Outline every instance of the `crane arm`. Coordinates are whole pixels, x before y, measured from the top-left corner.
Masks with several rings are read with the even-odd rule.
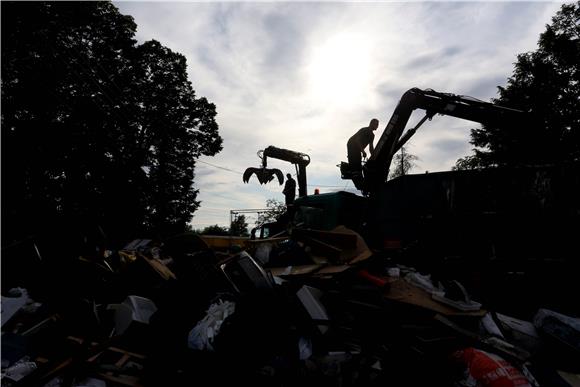
[[[471,97],[439,92],[430,89],[424,90],[416,88],[412,88],[405,93],[400,100],[365,167],[365,190],[369,192],[375,189],[387,179],[392,158],[396,153],[410,138],[421,125],[436,114],[446,115],[481,123],[512,123],[524,117],[524,112],[515,109],[511,109],[475,99]],[[418,124],[403,134],[406,125],[415,109],[423,109],[427,113]]]
[[[263,169],[267,167],[267,157],[283,160],[295,164],[296,168],[299,192],[298,197],[307,196],[307,188],[306,167],[310,162],[310,156],[306,155],[306,154],[272,146],[269,146],[261,152],[262,164]]]
[[[267,157],[278,159],[289,162],[294,164],[306,166],[310,163],[310,157],[306,154],[285,149],[272,146],[269,146],[263,150],[261,155],[263,166],[266,167],[267,165]]]

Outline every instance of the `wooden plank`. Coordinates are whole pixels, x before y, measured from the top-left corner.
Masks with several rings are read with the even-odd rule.
[[[126,354],[132,357],[140,359],[144,359],[147,357],[143,355],[138,353],[127,351],[118,347],[110,346],[102,350],[99,354],[107,350],[123,354]],[[84,340],[81,338],[73,336],[67,336],[67,339],[82,344]],[[100,344],[101,343],[95,342],[91,342],[91,346],[94,347]]]
[[[440,303],[432,299],[429,293],[403,280],[398,280],[391,283],[389,289],[385,292],[384,297],[391,300],[410,304],[448,316],[484,316],[487,312],[483,309],[476,311],[465,312],[457,310],[449,306]]]
[[[327,266],[322,268],[314,273],[314,274],[319,275],[329,275],[341,273],[353,267],[349,265],[330,265],[332,266]]]
[[[302,239],[304,243],[308,245],[312,248],[312,252],[316,254],[320,254],[326,257],[335,262],[340,260],[341,254],[343,250],[339,248],[319,240],[311,237],[305,237]]]
[[[289,239],[289,237],[270,237],[272,238],[258,239],[248,240],[247,243],[251,245],[254,244],[268,243],[279,242],[285,241]]]
[[[271,268],[267,269],[275,276],[296,275],[301,275],[308,274],[314,272],[325,265],[316,264],[314,265],[307,265],[293,266],[283,267]]]
[[[177,279],[174,273],[163,263],[159,260],[155,258],[151,258],[139,253],[136,254],[143,259],[165,280],[173,279]]]
[[[350,264],[355,264],[363,261],[371,257],[373,253],[368,247],[365,241],[359,234],[354,231],[343,226],[337,226],[333,231],[337,232],[346,233],[350,233],[356,237],[356,247],[353,249],[345,251],[342,255],[343,262],[347,262]]]
[[[292,236],[298,239],[307,238],[313,238],[341,249],[349,249],[356,248],[357,242],[356,234],[349,232],[343,232],[306,229],[294,229],[292,232]]]
[[[111,382],[121,384],[127,386],[138,387],[142,386],[139,378],[133,376],[127,375],[116,375],[112,372],[108,372],[106,373],[98,373],[99,377]]]

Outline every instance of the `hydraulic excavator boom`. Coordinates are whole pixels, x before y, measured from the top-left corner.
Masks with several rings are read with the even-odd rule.
[[[393,113],[391,118],[363,169],[363,179],[357,181],[353,179],[355,186],[366,194],[371,194],[387,181],[390,165],[393,157],[396,153],[410,138],[423,123],[437,114],[446,115],[482,123],[490,123],[506,125],[513,124],[524,119],[525,113],[519,110],[507,108],[466,96],[462,96],[448,93],[442,93],[429,89],[423,90],[416,88],[412,88],[403,95]],[[414,128],[409,129],[403,134],[406,125],[414,109],[425,109],[425,115]],[[348,164],[343,162],[340,167],[344,179],[350,178],[348,171]]]
[[[295,165],[297,176],[299,191],[298,197],[307,196],[307,188],[306,167],[310,162],[310,157],[306,154],[285,149],[270,146],[258,152],[258,157],[262,160],[262,164],[261,168],[247,168],[243,175],[243,180],[246,184],[254,173],[261,184],[265,184],[277,177],[280,185],[282,185],[284,181],[284,174],[278,169],[271,169],[267,168],[267,161],[268,157],[278,159],[289,162]]]

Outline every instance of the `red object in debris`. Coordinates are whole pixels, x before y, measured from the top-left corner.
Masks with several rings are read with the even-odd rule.
[[[497,355],[473,348],[466,348],[466,349],[455,352],[454,357],[461,362],[465,364],[467,371],[466,377],[468,382],[477,382],[473,385],[489,387],[531,387],[530,383],[522,373],[505,360]]]
[[[358,271],[358,276],[362,278],[367,280],[373,284],[380,287],[385,287],[388,283],[388,281],[382,278],[373,275],[368,272],[368,271],[363,269]]]

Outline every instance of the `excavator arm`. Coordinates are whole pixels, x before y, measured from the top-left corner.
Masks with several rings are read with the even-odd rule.
[[[298,165],[302,165],[307,166],[310,162],[310,157],[306,154],[285,149],[279,148],[272,146],[270,146],[261,151],[261,156],[264,166],[268,165],[267,164],[267,157],[278,159],[292,163]]]
[[[284,181],[284,174],[278,169],[271,169],[267,168],[267,161],[268,157],[289,162],[295,165],[297,176],[299,191],[299,196],[307,196],[307,190],[306,167],[310,162],[310,157],[306,154],[285,149],[270,146],[260,151],[259,150],[258,155],[262,160],[262,164],[261,168],[247,168],[243,175],[243,180],[246,184],[248,182],[252,174],[256,174],[260,183],[265,184],[271,181],[276,176],[281,186]]]
[[[412,88],[403,95],[375,147],[374,151],[363,168],[364,180],[361,187],[356,187],[367,193],[375,192],[387,179],[391,162],[394,155],[411,137],[424,122],[437,114],[446,115],[481,123],[512,124],[524,118],[524,112],[515,109],[511,109],[475,99],[471,97],[438,92],[428,89],[424,90],[416,88]],[[425,115],[416,126],[403,133],[411,114],[417,109],[425,109]]]

